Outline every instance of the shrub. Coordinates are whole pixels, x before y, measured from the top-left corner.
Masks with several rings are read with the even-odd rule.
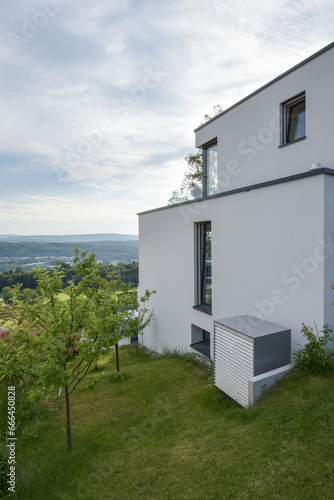
[[[334,340],[331,336],[332,331],[326,323],[324,326],[320,336],[316,324],[316,334],[312,328],[303,324],[302,331],[304,337],[306,337],[307,341],[306,345],[293,354],[293,356],[298,366],[311,373],[315,373],[323,370],[329,366],[331,356],[334,351],[328,347],[328,343]]]
[[[6,492],[8,493],[7,489],[8,485],[7,482],[8,478],[7,474],[9,473],[9,467],[8,463],[7,450],[4,445],[0,444],[0,494],[2,499]]]
[[[115,383],[123,382],[128,378],[127,374],[119,372],[113,372],[108,375],[107,380],[110,382],[117,382]]]

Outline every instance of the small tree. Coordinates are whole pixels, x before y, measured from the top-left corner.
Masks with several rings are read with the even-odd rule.
[[[92,311],[90,298],[83,293],[86,286],[84,282],[77,284],[71,283],[62,291],[63,275],[57,268],[51,272],[41,269],[36,272],[35,276],[37,280],[40,294],[37,298],[27,301],[23,300],[19,284],[14,287],[14,296],[10,307],[13,324],[9,341],[0,343],[1,361],[1,378],[14,376],[19,379],[29,380],[31,388],[29,399],[42,399],[48,395],[53,394],[60,387],[64,389],[66,416],[66,431],[68,449],[72,446],[71,434],[70,401],[69,397],[78,384],[86,375],[92,362],[96,359],[102,349],[102,339],[100,334],[91,328],[91,321]],[[64,291],[65,295],[59,296]]]
[[[151,321],[152,315],[145,306],[150,297],[153,292],[146,290],[144,296],[138,297],[137,291],[133,284],[127,285],[120,280],[103,279],[98,275],[90,273],[89,259],[84,252],[80,257],[77,251],[74,260],[76,264],[76,272],[85,281],[89,284],[89,289],[95,289],[96,292],[93,299],[95,314],[92,320],[95,324],[94,329],[104,332],[105,340],[110,342],[110,345],[115,346],[116,370],[120,371],[118,343],[123,334],[128,335],[133,332],[142,332]]]
[[[202,150],[200,150],[195,153],[190,153],[184,158],[188,165],[188,171],[185,173],[179,190],[174,190],[171,197],[168,201],[169,204],[179,203],[180,202],[185,201],[190,198],[198,198],[202,196],[203,190],[203,163]]]
[[[155,291],[151,292],[146,289],[144,296],[139,297],[136,289],[131,286],[126,289],[124,287],[122,291],[119,295],[119,315],[122,322],[121,329],[121,333],[127,336],[133,336],[136,342],[136,350],[137,348],[139,334],[143,333],[145,328],[149,325],[152,319],[153,315],[145,306],[150,297]],[[119,361],[118,342],[115,346],[116,356],[116,368],[119,372]]]
[[[184,174],[179,190],[174,190],[167,204],[173,204],[178,203],[192,199],[196,199],[202,197],[203,191],[203,154],[202,150],[199,150],[195,153],[190,153],[184,158],[188,166],[188,170]],[[203,124],[210,120],[222,112],[223,110],[220,105],[213,106],[213,111],[211,115],[205,114],[203,118],[204,119]]]
[[[137,350],[139,335],[143,335],[145,329],[151,322],[153,315],[153,313],[145,306],[152,294],[156,291],[151,292],[146,290],[144,296],[138,297],[137,293],[132,294],[132,301],[131,299],[131,295],[129,295],[131,302],[130,307],[128,307],[128,311],[126,321],[125,330],[127,334],[132,336],[136,344],[136,353]]]
[[[200,124],[203,125],[209,121],[216,116],[223,112],[223,108],[218,104],[213,106],[212,113],[211,115],[207,114],[205,114],[203,118],[203,122]]]
[[[32,291],[26,290],[22,294],[20,285],[13,286],[13,297],[10,303],[2,307],[2,316],[11,322],[10,335],[0,343],[0,379],[23,379],[30,382],[30,399],[41,399],[56,392],[59,388],[63,388],[65,400],[67,445],[70,450],[72,444],[70,406],[70,395],[85,377],[93,363],[97,361],[101,353],[108,353],[111,347],[117,343],[120,337],[120,326],[124,321],[118,301],[117,283],[101,278],[94,254],[87,256],[87,251],[80,254],[76,247],[75,252],[76,269],[82,278],[77,284],[71,280],[66,288],[62,289],[64,276],[59,266],[50,272],[44,269],[37,270],[35,275],[38,285],[39,296],[33,295]]]

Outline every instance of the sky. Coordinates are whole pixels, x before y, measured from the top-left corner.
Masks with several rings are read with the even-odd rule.
[[[218,103],[224,110],[334,40],[334,3],[329,0],[146,0],[0,0],[0,234],[45,234],[114,233],[138,234],[137,213],[165,205],[173,190],[178,188],[187,166],[184,157],[195,150],[193,131]]]

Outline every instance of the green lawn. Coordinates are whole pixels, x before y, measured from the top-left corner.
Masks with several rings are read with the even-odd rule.
[[[202,366],[190,359],[177,356],[154,357],[141,350],[136,357],[133,346],[120,348],[120,358],[123,380],[114,379],[114,358],[107,358],[98,370],[105,373],[99,390],[77,390],[72,396],[72,416],[73,450],[67,453],[62,400],[42,411],[38,421],[25,422],[19,429],[17,445],[17,494],[14,498],[25,500],[105,500],[234,499],[294,500],[299,499],[332,499],[334,494],[334,369],[325,375],[312,377],[295,370],[276,386],[254,408],[244,409],[230,399],[224,398],[213,385],[212,369]]]

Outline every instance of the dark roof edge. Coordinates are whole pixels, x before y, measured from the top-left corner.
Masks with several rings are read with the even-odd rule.
[[[191,204],[204,202],[205,201],[230,195],[238,193],[245,192],[270,186],[284,183],[289,182],[322,174],[334,175],[334,169],[330,169],[325,167],[320,168],[289,176],[242,187],[205,197],[197,199],[169,205],[146,211],[136,214],[139,216],[155,212]]]
[[[221,116],[257,94],[266,88],[277,82],[277,81],[291,73],[305,64],[329,50],[334,47],[334,42],[331,43],[299,63],[280,75],[261,87],[223,111],[212,118],[203,124],[202,124],[193,131],[196,132]]]

